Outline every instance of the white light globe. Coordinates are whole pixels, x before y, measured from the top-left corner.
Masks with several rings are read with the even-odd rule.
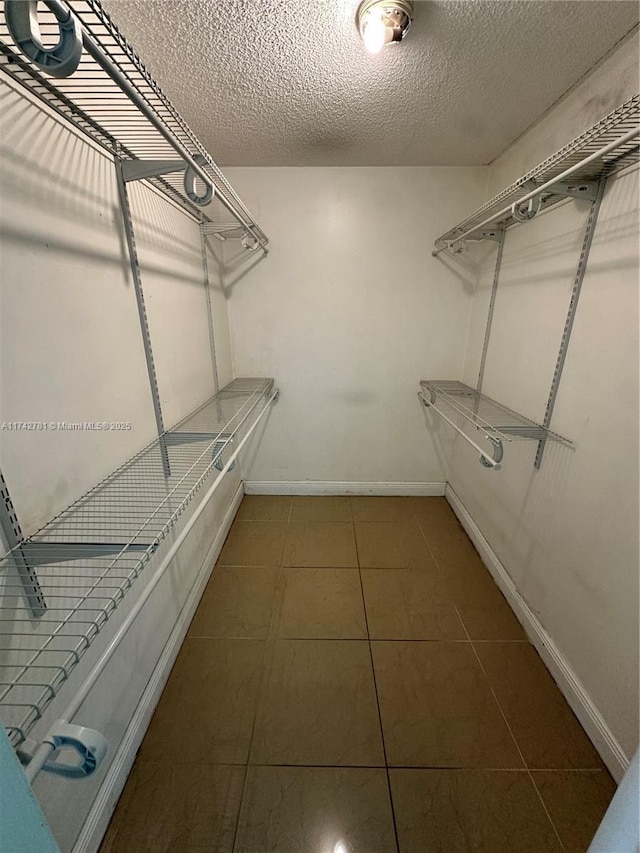
[[[384,46],[386,41],[386,28],[381,18],[377,16],[370,16],[363,29],[362,37],[368,51],[372,54],[376,54],[380,52]]]

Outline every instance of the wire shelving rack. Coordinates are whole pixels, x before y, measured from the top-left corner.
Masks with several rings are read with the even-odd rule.
[[[83,51],[78,68],[71,76],[53,79],[24,57],[14,42],[5,20],[4,0],[0,0],[0,68],[80,129],[112,155],[122,160],[176,160],[176,151],[158,129],[87,51]],[[86,33],[101,50],[107,59],[126,80],[158,121],[198,162],[210,179],[220,202],[238,220],[227,228],[247,230],[264,249],[268,241],[266,236],[222,172],[161,89],[98,0],[67,0],[66,4],[79,19]],[[184,171],[147,177],[148,181],[202,222],[213,223],[212,219],[186,195],[183,181]],[[59,25],[50,9],[39,10],[38,21],[44,44],[56,43]]]
[[[475,241],[495,238],[495,231],[503,230],[516,223],[512,210],[513,205],[519,203],[526,194],[547,183],[556,180],[560,183],[560,176],[609,145],[614,145],[611,151],[594,159],[572,172],[570,180],[575,189],[573,197],[580,198],[580,184],[594,183],[638,161],[640,148],[640,95],[635,95],[561,149],[491,199],[461,222],[436,239],[434,255],[445,250],[457,250],[464,238]],[[540,210],[545,209],[567,198],[567,191],[559,192],[560,186],[552,186],[540,194]],[[618,145],[613,144],[627,134],[632,137]]]
[[[493,461],[489,461],[489,453],[480,455],[484,465],[499,464],[502,458],[503,442],[522,441],[532,440],[537,442],[549,440],[556,441],[566,446],[573,446],[571,441],[528,418],[459,381],[449,380],[420,380],[420,398],[427,407],[432,407],[449,422],[464,439],[478,449],[465,430],[479,434],[492,444]]]
[[[21,745],[143,571],[147,564],[207,480],[219,476],[220,464],[236,439],[270,402],[274,391],[274,379],[236,379],[114,472],[0,560],[0,717],[15,748]],[[35,569],[48,607],[44,615],[35,620],[28,606],[15,563],[25,558]],[[169,457],[170,475],[166,476],[164,453]]]

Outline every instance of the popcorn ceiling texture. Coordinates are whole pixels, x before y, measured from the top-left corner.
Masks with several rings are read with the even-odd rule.
[[[475,165],[490,163],[626,34],[638,22],[638,3],[594,0],[468,0],[464,2],[417,2],[415,19],[406,42],[372,57],[366,52],[355,27],[356,0],[105,0],[105,6],[155,77],[217,162],[223,165]]]

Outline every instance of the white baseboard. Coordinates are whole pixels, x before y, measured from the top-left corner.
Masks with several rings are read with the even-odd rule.
[[[615,737],[570,665],[519,592],[509,574],[452,488],[447,484],[445,496],[479,553],[492,576],[504,595],[561,691],[614,778],[620,782],[629,764],[629,758]]]
[[[238,509],[243,496],[243,488],[240,484],[226,513],[219,531],[208,552],[183,608],[124,735],[73,849],[73,853],[96,853],[100,845],[134,762],[137,753],[168,678],[202,594]]]
[[[410,482],[356,482],[334,481],[244,481],[245,494],[252,495],[368,495],[391,496],[444,496],[446,483]]]

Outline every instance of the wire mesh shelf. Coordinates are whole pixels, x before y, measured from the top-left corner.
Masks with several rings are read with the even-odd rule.
[[[470,426],[481,433],[485,438],[507,442],[527,440],[553,440],[572,447],[572,442],[560,435],[525,417],[459,381],[441,380],[421,380],[420,385],[424,396],[431,405],[444,405],[452,415],[460,419],[465,426]]]
[[[0,716],[15,747],[23,742],[101,630],[137,580],[147,563],[187,508],[206,480],[220,476],[216,464],[230,451],[234,438],[257,417],[273,396],[273,379],[237,379],[110,475],[0,560]],[[47,607],[41,618],[32,617],[19,575],[19,564],[23,559],[35,568]],[[166,476],[164,454],[169,459],[170,475]]]
[[[512,206],[520,201],[527,192],[554,179],[628,133],[636,131],[635,136],[616,146],[612,150],[577,169],[571,175],[571,183],[595,181],[608,176],[639,160],[640,110],[640,95],[636,95],[617,108],[579,136],[483,205],[471,215],[437,239],[435,245],[439,251],[455,246],[466,234],[468,239],[483,239],[482,235],[473,235],[474,229],[486,228],[488,219],[494,229],[505,229],[517,222],[511,211]],[[540,209],[544,209],[566,198],[568,194],[555,192],[552,186],[548,191],[541,194]]]
[[[176,151],[158,129],[87,51],[83,51],[78,68],[71,76],[53,79],[25,58],[13,40],[4,15],[4,0],[0,0],[0,68],[69,120],[111,154],[126,160],[176,160]],[[268,240],[219,168],[163,92],[98,0],[67,0],[67,5],[75,14],[85,30],[157,119],[199,163],[209,177],[222,204],[236,215],[241,225],[251,231],[264,247]],[[185,194],[183,171],[147,178],[149,182],[203,222],[213,221]],[[55,44],[59,36],[59,26],[52,12],[44,7],[39,11],[38,18],[43,44]]]

